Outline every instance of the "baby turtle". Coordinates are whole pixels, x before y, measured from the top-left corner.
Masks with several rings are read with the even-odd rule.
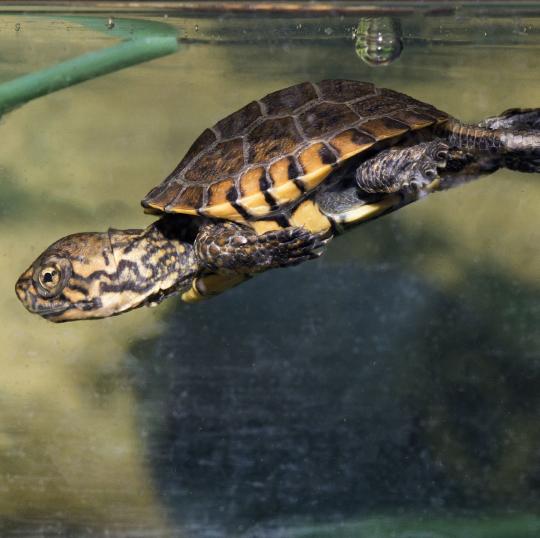
[[[250,103],[203,132],[173,172],[141,201],[146,210],[162,217],[145,229],[72,234],[54,243],[25,271],[16,284],[17,295],[28,310],[55,322],[108,317],[145,305],[153,305],[178,292],[184,301],[193,302],[227,289],[253,275],[271,268],[289,266],[319,256],[329,239],[349,226],[372,219],[411,202],[428,193],[495,170],[503,166],[527,172],[540,171],[540,109],[514,109],[476,125],[466,125],[430,105],[389,89],[380,89],[370,83],[346,80],[325,80],[316,84],[307,82],[277,91]]]

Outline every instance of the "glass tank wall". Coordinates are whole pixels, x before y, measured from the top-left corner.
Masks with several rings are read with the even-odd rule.
[[[208,126],[254,99],[297,82],[337,78],[364,80],[408,94],[471,123],[513,107],[537,107],[540,103],[540,9],[537,3],[425,2],[302,4],[192,3],[0,4],[0,83],[164,28],[177,38],[178,51],[160,57],[136,58],[130,67],[106,73],[69,87],[5,109],[0,124],[0,372],[0,535],[4,537],[274,537],[519,538],[540,536],[540,309],[540,177],[506,170],[426,199],[350,231],[331,242],[325,256],[295,268],[270,271],[207,302],[187,306],[177,298],[110,319],[56,325],[26,312],[12,290],[19,275],[49,243],[72,232],[145,227],[156,218],[142,213],[139,200],[173,170],[196,137]]]

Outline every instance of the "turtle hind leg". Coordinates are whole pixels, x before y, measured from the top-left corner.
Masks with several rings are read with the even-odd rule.
[[[248,227],[229,222],[207,224],[202,227],[195,242],[195,247],[198,258],[208,271],[224,274],[255,274],[272,268],[292,266],[319,256],[328,239],[327,234],[314,234],[303,228],[295,227],[289,227],[259,235]]]
[[[323,214],[332,221],[335,231],[340,232],[351,226],[376,218],[414,201],[437,188],[439,177],[439,169],[445,168],[449,153],[449,147],[439,139],[404,148],[392,148],[381,152],[361,164],[356,171],[356,184],[345,186],[349,179],[348,175],[337,182],[333,189],[320,190],[316,195],[316,200]]]
[[[517,108],[513,108],[504,111],[498,116],[488,118],[479,123],[479,127],[484,127],[490,129],[534,130],[540,131],[540,108],[531,108],[527,109]]]
[[[449,148],[443,141],[438,139],[404,148],[393,148],[383,151],[360,165],[356,172],[356,183],[361,190],[367,193],[391,193],[400,192],[404,194],[413,193],[419,193],[439,176],[439,170],[446,166]]]
[[[499,116],[491,117],[479,123],[479,127],[502,132],[508,146],[501,153],[501,165],[513,170],[531,173],[540,173],[540,108],[523,109],[519,108],[513,108],[505,111]]]

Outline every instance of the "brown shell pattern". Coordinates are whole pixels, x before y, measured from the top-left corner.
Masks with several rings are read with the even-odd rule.
[[[173,172],[142,201],[143,206],[160,212],[198,214],[239,221],[264,216],[295,200],[321,183],[336,166],[381,140],[403,136],[407,131],[422,129],[447,120],[448,115],[427,104],[392,90],[378,88],[370,83],[347,80],[325,80],[316,84],[307,82],[277,91],[250,103],[202,133]]]

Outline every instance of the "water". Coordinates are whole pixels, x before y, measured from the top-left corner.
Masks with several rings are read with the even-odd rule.
[[[253,99],[298,81],[340,77],[367,80],[410,94],[470,122],[514,106],[535,107],[540,101],[539,9],[533,4],[417,7],[383,12],[400,18],[404,48],[401,56],[387,67],[372,68],[357,58],[353,35],[362,14],[353,2],[344,13],[186,13],[179,9],[111,10],[92,13],[104,19],[102,32],[62,18],[62,7],[40,19],[5,6],[0,14],[0,82],[115,42],[110,33],[123,17],[169,23],[180,35],[179,53],[84,83],[31,102],[3,116],[1,128],[0,337],[0,526],[2,536],[368,537],[531,537],[540,535],[538,394],[540,385],[538,213],[540,190],[537,176],[505,172],[430,198],[352,231],[332,243],[325,257],[297,268],[267,273],[207,303],[187,307],[173,298],[160,306],[101,321],[54,325],[27,313],[18,303],[12,287],[19,274],[42,249],[58,237],[75,231],[146,226],[152,219],[141,212],[138,200],[172,170],[202,129]]]

